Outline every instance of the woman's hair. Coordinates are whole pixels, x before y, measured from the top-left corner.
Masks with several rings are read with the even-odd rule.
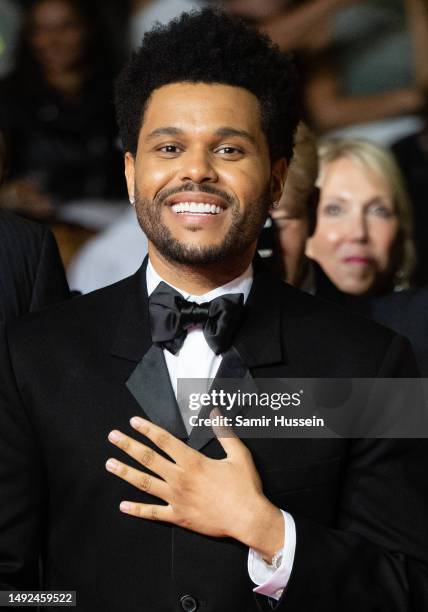
[[[317,183],[318,185],[323,174],[323,168],[328,164],[342,158],[346,158],[358,163],[371,172],[377,175],[390,189],[394,204],[394,209],[399,225],[399,231],[397,241],[397,253],[392,271],[394,275],[394,284],[402,288],[409,287],[416,261],[416,256],[413,238],[413,220],[412,205],[406,190],[400,169],[392,154],[384,148],[365,139],[332,139],[321,141],[319,148],[319,159],[320,171]]]

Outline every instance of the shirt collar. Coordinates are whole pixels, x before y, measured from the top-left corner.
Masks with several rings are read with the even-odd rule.
[[[244,293],[244,303],[247,300],[253,280],[253,267],[251,263],[243,274],[224,285],[216,288],[202,295],[192,295],[179,288],[167,283],[183,296],[186,300],[193,301],[199,304],[203,302],[210,301],[225,294],[236,293]],[[155,270],[149,259],[147,266],[146,273],[147,292],[148,296],[156,289],[160,282],[166,282]]]

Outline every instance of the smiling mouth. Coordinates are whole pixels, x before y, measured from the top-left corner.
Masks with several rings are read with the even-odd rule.
[[[216,215],[220,214],[224,210],[220,206],[213,204],[201,202],[196,202],[186,201],[172,204],[171,209],[175,214],[200,215]]]

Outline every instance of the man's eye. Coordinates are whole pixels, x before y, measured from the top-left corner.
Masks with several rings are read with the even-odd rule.
[[[235,147],[231,147],[230,146],[226,147],[222,147],[216,150],[216,152],[222,155],[232,156],[242,154],[242,150]]]
[[[175,145],[164,145],[164,146],[159,148],[158,151],[163,152],[161,153],[175,154],[179,152],[179,148]]]

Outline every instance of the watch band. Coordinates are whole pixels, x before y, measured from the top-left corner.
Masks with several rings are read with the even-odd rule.
[[[264,561],[269,568],[277,570],[281,566],[283,555],[283,549],[278,550],[280,551],[275,552],[269,564],[265,559]]]

